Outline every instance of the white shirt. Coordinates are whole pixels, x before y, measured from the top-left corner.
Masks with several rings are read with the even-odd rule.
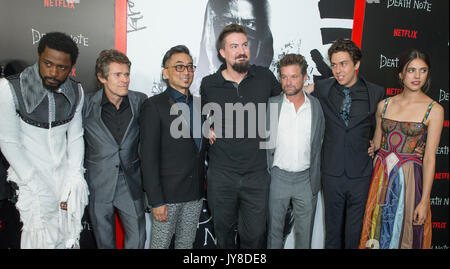
[[[273,166],[276,166],[283,170],[291,172],[298,172],[306,170],[310,167],[311,137],[311,102],[305,94],[305,101],[296,112],[294,104],[287,99],[286,95],[283,95],[283,100],[278,123],[277,138]]]
[[[80,84],[79,89],[81,100],[71,121],[62,125],[47,129],[36,127],[25,122],[18,116],[9,83],[6,79],[0,79],[0,121],[2,125],[0,129],[0,146],[3,153],[10,164],[8,171],[8,181],[14,181],[19,187],[19,194],[16,206],[19,211],[23,225],[21,239],[21,248],[69,248],[77,246],[82,228],[81,219],[88,201],[88,187],[85,181],[83,164],[84,148],[82,121],[83,91]],[[60,202],[67,202],[67,212],[59,208]]]

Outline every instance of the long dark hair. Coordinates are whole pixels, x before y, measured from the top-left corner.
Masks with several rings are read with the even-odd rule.
[[[422,89],[424,93],[428,92],[431,86],[431,61],[429,55],[426,53],[417,49],[411,48],[403,53],[399,60],[398,69],[398,74],[402,73],[403,75],[404,70],[410,63],[412,61],[415,59],[420,59],[424,61],[427,65],[428,67],[428,72],[427,79]],[[404,87],[403,81],[399,78],[400,86]]]

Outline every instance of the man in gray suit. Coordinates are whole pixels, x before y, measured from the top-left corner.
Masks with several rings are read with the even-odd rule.
[[[89,212],[94,229],[94,233],[98,248],[116,248],[115,237],[115,210],[117,210],[125,231],[124,238],[124,248],[143,248],[145,241],[145,217],[144,213],[142,179],[138,154],[139,134],[138,118],[141,105],[146,99],[145,94],[128,90],[131,63],[126,55],[116,50],[103,50],[96,61],[96,75],[103,88],[92,94],[86,96],[83,111],[83,124],[86,149],[85,154],[86,180],[89,186],[90,195]]]
[[[268,165],[271,175],[271,180],[269,200],[268,248],[283,249],[283,229],[285,225],[285,217],[289,204],[293,205],[295,239],[295,248],[310,249],[317,196],[320,186],[320,155],[325,126],[324,118],[321,106],[318,100],[303,91],[303,85],[307,79],[307,64],[305,58],[298,54],[288,54],[279,62],[279,70],[283,94],[269,98],[266,121],[269,128],[269,138],[267,154]]]

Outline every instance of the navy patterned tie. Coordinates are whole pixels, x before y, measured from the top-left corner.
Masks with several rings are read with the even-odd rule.
[[[340,116],[344,121],[345,125],[348,126],[350,115],[351,102],[352,102],[350,95],[350,90],[346,88],[347,89],[343,89],[344,97],[341,108]]]

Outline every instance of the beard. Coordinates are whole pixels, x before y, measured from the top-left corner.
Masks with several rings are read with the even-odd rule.
[[[232,66],[231,65],[232,69],[241,74],[248,72],[250,65],[247,55],[243,54],[239,54],[235,59],[236,61],[239,59],[244,59],[247,61],[243,62],[235,62]]]
[[[249,61],[245,61],[247,62],[235,63],[232,65],[232,69],[239,73],[245,73],[249,71],[250,65]]]
[[[42,83],[45,88],[51,91],[55,91],[59,89],[59,88],[63,82],[63,81],[58,80],[53,78],[47,77],[42,78],[41,76],[42,80]],[[46,80],[48,79],[52,79],[56,81],[57,83],[57,85],[50,85],[46,84]]]
[[[301,91],[303,87],[299,87],[301,88],[296,88],[288,90],[284,90],[283,88],[283,90],[286,96],[293,96],[297,94]]]

